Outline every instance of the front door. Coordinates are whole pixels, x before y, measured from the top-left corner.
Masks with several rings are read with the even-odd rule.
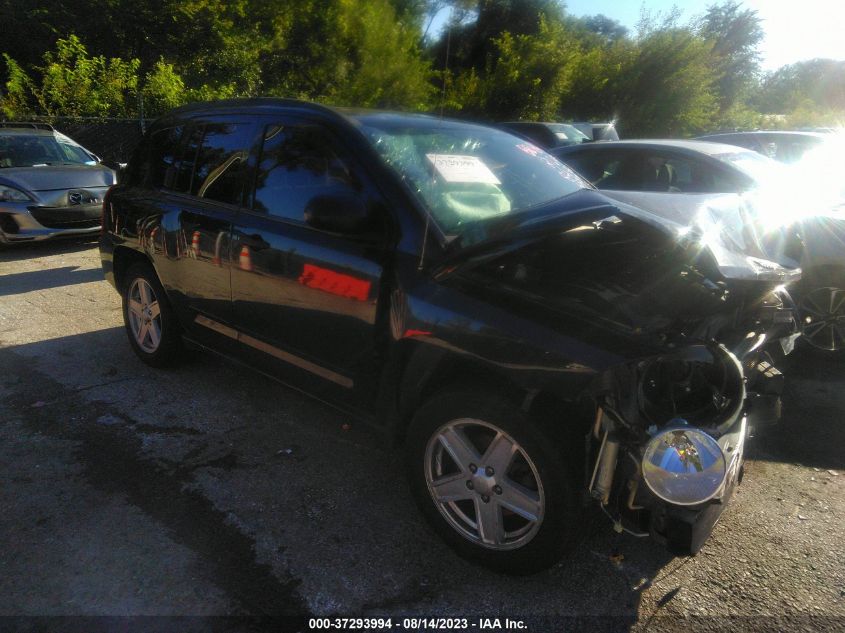
[[[235,324],[241,338],[257,360],[292,383],[301,385],[309,391],[365,403],[373,392],[377,342],[376,318],[386,249],[382,239],[333,234],[311,227],[305,220],[305,209],[315,196],[336,195],[358,196],[371,208],[378,207],[377,195],[363,171],[328,130],[318,123],[290,120],[267,120],[255,158],[256,184],[247,209],[237,215],[232,238],[232,294]]]

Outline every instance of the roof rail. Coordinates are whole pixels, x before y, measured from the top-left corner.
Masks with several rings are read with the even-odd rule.
[[[5,128],[28,128],[55,131],[52,125],[47,123],[29,122],[0,121],[0,127]]]

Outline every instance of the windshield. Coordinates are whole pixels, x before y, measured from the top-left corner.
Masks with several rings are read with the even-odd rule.
[[[489,219],[520,212],[568,195],[588,186],[582,179],[552,156],[528,142],[507,133],[484,127],[439,121],[407,121],[364,120],[362,129],[386,164],[393,169],[427,209],[434,221],[447,237],[461,236],[470,226]]]
[[[590,138],[572,125],[568,124],[549,124],[549,128],[554,132],[556,137],[561,141],[567,144],[578,144],[590,141]]]
[[[0,134],[0,168],[19,167],[27,167],[43,165],[68,165],[83,164],[92,165],[96,164],[95,158],[82,148],[63,135],[9,134]]]

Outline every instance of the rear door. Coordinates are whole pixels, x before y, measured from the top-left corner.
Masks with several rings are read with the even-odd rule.
[[[365,169],[336,134],[320,123],[293,118],[264,119],[254,158],[256,184],[245,209],[239,213],[234,227],[231,253],[232,269],[232,293],[236,334],[253,361],[292,383],[303,385],[308,391],[366,402],[374,389],[377,308],[388,249],[385,242],[387,213]],[[327,195],[358,196],[377,218],[375,233],[366,237],[336,234],[314,228],[305,221],[305,210],[313,198]]]
[[[257,125],[244,117],[227,116],[206,120],[195,120],[188,125],[183,135],[183,150],[169,183],[172,189],[169,202],[174,207],[171,216],[177,225],[172,227],[171,258],[178,262],[173,273],[174,285],[183,296],[183,323],[202,340],[207,339],[207,328],[196,328],[195,324],[199,315],[224,323],[232,322],[230,252],[233,221],[238,209],[243,203],[247,181],[247,160],[258,129]]]

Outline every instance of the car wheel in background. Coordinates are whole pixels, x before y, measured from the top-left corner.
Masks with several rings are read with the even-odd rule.
[[[412,490],[423,513],[438,533],[462,556],[497,570],[513,573],[530,573],[554,565],[571,546],[578,532],[579,514],[571,480],[560,450],[511,402],[497,395],[473,390],[448,390],[433,397],[422,406],[412,420],[407,439],[406,459]]]
[[[802,339],[808,345],[820,351],[838,353],[845,351],[845,289],[836,287],[824,286],[808,290],[801,298],[799,304],[799,310],[802,326]]]
[[[845,353],[845,271],[834,267],[819,267],[813,269],[805,270],[796,295],[802,334],[800,338],[804,348],[828,355],[840,355]]]
[[[172,365],[178,360],[181,349],[181,334],[176,318],[156,274],[150,266],[139,263],[131,266],[127,272],[123,286],[123,313],[126,330],[131,346],[141,360],[154,367],[162,367]]]

